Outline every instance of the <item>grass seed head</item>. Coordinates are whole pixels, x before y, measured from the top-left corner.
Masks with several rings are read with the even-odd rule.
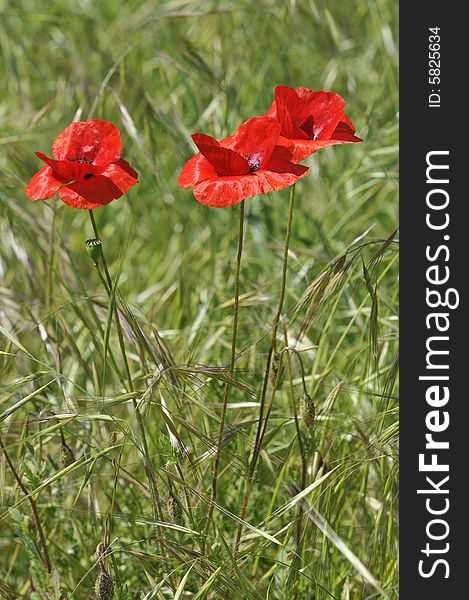
[[[184,520],[184,516],[182,507],[181,503],[177,497],[173,494],[169,494],[167,500],[166,506],[168,515],[173,522],[177,524],[183,524]]]
[[[302,420],[304,424],[308,429],[312,427],[315,420],[316,415],[314,402],[309,394],[303,394],[300,400],[299,407],[299,413]]]
[[[114,597],[114,586],[113,581],[110,575],[102,567],[95,578],[93,586],[93,592],[95,600],[112,600]]]

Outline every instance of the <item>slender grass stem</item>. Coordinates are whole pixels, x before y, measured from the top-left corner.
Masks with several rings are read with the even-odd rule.
[[[231,377],[234,372],[236,357],[236,348],[238,328],[239,308],[239,283],[244,235],[245,200],[239,204],[239,218],[238,241],[235,275],[235,291],[233,311],[232,339],[229,372]],[[226,417],[228,403],[232,386],[230,381],[225,383],[222,408],[218,435],[214,466],[213,471],[211,497],[204,532],[207,536],[210,526],[217,495],[218,480]]]
[[[265,416],[262,430],[259,443],[259,446],[262,447],[262,443],[266,432],[268,422],[275,398],[275,394],[279,386],[280,382],[280,369],[279,367],[278,375],[275,379],[271,394],[269,403],[266,412]],[[285,334],[286,345],[280,354],[281,358],[280,365],[282,360],[285,353],[290,353],[295,355],[298,359],[301,369],[301,376],[302,380],[303,392],[306,396],[308,393],[305,382],[305,377],[304,368],[300,353],[296,349],[288,347],[288,340]],[[288,357],[288,364],[290,364],[290,360]]]
[[[288,262],[289,245],[291,236],[295,194],[295,185],[292,185],[290,193],[287,227],[284,248],[281,287],[277,312],[273,323],[271,339],[268,351],[260,400],[259,416],[253,452],[251,460],[249,465],[240,515],[240,519],[244,520],[246,513],[253,480],[258,458],[261,450],[261,440],[264,422],[264,413],[265,403],[273,355],[275,349],[278,327],[282,314],[285,296]],[[237,529],[235,544],[235,553],[239,548],[243,527],[241,522]]]
[[[30,496],[11,460],[9,454],[0,436],[0,446],[9,467],[20,489],[27,498],[32,510],[34,522],[38,533],[43,555],[42,559],[45,567],[49,573],[52,571],[52,566],[48,549],[47,541],[44,532],[34,498]]]
[[[186,500],[187,510],[191,522],[193,525],[194,518],[191,503],[191,499],[188,491],[186,486],[186,482],[183,470],[181,468],[178,463],[174,466],[180,478],[184,483],[183,492]]]
[[[289,355],[287,364],[290,392],[290,396],[293,412],[298,445],[301,459],[301,490],[305,489],[306,485],[307,469],[307,458],[303,442],[298,415],[297,403],[295,397],[293,379],[293,372],[290,357]],[[300,504],[297,509],[296,538],[298,560],[302,560],[302,548],[303,526],[302,520],[303,510]],[[303,393],[307,395],[303,362],[300,355],[296,349],[290,349],[295,353],[299,360],[301,371],[302,384],[303,388]],[[284,338],[286,346],[288,345],[288,335],[286,327],[284,327]],[[295,571],[295,586],[299,582],[298,573]]]
[[[118,338],[127,378],[129,391],[133,391],[133,384],[130,372],[121,325],[119,315],[118,308],[115,299],[117,292],[114,288],[113,282],[108,268],[104,253],[103,251],[100,258],[104,271],[107,284],[107,291],[110,297],[110,301],[114,304],[114,308]],[[96,222],[92,210],[88,210],[93,229],[96,238],[100,240],[100,238]]]
[[[129,393],[134,391],[134,387],[131,374],[125,346],[124,338],[117,303],[117,290],[114,285],[105,257],[103,250],[100,257],[105,276],[102,280],[109,297],[110,302],[113,307],[119,344],[126,374]],[[149,451],[147,442],[143,420],[137,401],[133,398],[133,404],[142,443],[145,470],[147,474],[152,492],[153,498],[158,510],[156,515],[161,519],[163,515],[163,511],[154,475],[151,468]],[[94,234],[97,239],[101,239],[92,210],[88,210]],[[120,465],[122,454],[122,449],[118,461],[118,465]],[[118,477],[119,468],[118,466],[116,477]],[[99,268],[98,264],[98,272],[100,273]]]

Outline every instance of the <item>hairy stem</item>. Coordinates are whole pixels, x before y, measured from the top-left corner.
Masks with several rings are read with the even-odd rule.
[[[54,195],[53,202],[53,212],[49,234],[49,244],[47,265],[46,284],[46,316],[49,313],[53,291],[53,277],[55,254],[54,250],[55,238],[55,227],[57,208],[57,199]]]
[[[252,457],[249,465],[240,515],[240,519],[244,520],[246,513],[254,475],[261,448],[261,440],[264,422],[264,410],[273,354],[275,349],[278,327],[282,314],[284,301],[285,297],[289,247],[292,227],[295,193],[295,186],[293,184],[290,193],[287,228],[284,249],[281,287],[277,312],[273,323],[271,339],[268,351],[263,382],[260,399],[259,415],[256,435]],[[235,553],[239,548],[243,527],[241,522],[238,526],[235,543]],[[267,425],[267,419],[265,425]]]
[[[235,276],[235,291],[233,311],[232,339],[229,371],[230,377],[233,375],[235,366],[236,356],[236,348],[238,327],[239,307],[239,281],[242,255],[244,234],[244,224],[245,202],[244,200],[240,203],[239,218],[238,243]],[[226,417],[228,403],[232,386],[230,381],[225,383],[222,410],[220,420],[213,473],[210,503],[204,531],[207,536],[213,515],[214,505],[216,501],[219,471],[221,458],[221,454]]]

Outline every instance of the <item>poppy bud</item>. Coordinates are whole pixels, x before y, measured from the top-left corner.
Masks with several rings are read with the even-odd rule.
[[[312,427],[315,419],[315,408],[314,403],[312,399],[308,394],[304,394],[301,398],[299,404],[299,414],[302,419],[304,424],[308,429]]]
[[[184,521],[184,516],[182,506],[178,498],[173,494],[169,494],[168,499],[167,497],[166,507],[169,518],[176,524],[182,524]]]
[[[113,581],[110,575],[101,567],[100,570],[96,576],[93,585],[93,593],[95,600],[112,600],[114,597],[114,586]]]
[[[86,249],[88,254],[96,266],[98,263],[102,253],[102,241],[98,238],[93,238],[85,241]]]

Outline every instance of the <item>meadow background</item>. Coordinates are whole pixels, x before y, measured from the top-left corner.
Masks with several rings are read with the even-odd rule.
[[[106,538],[110,541],[106,563],[118,599],[183,598],[360,600],[397,597],[397,488],[398,484],[397,341],[398,261],[396,236],[398,189],[397,3],[392,0],[188,1],[73,1],[0,0],[0,433],[15,474],[0,451],[0,597],[89,599],[98,567],[95,548]],[[278,350],[288,345],[299,350],[318,417],[309,430],[294,414],[302,393],[301,371],[295,355],[285,362],[256,475],[239,554],[235,558],[233,547],[248,462],[254,438],[262,376],[279,289],[289,190],[247,200],[237,359],[225,433],[218,500],[208,537],[201,536],[209,503],[213,454],[230,354],[238,211],[205,208],[177,185],[178,173],[195,151],[189,134],[201,130],[220,139],[270,106],[276,84],[331,90],[345,96],[347,112],[365,143],[323,149],[308,160],[312,170],[297,186],[284,317],[279,329]],[[59,201],[30,203],[22,189],[40,165],[33,151],[49,152],[52,141],[73,119],[112,120],[123,133],[125,157],[140,174],[140,183],[121,199],[95,213],[110,269],[119,286],[117,296],[134,389],[128,390],[109,301],[83,242],[93,234],[86,211],[69,209]],[[53,569],[48,573],[32,514],[31,498],[42,523]],[[135,410],[138,403],[143,418],[148,455],[144,449]],[[165,511],[161,519],[149,484],[149,473]]]

